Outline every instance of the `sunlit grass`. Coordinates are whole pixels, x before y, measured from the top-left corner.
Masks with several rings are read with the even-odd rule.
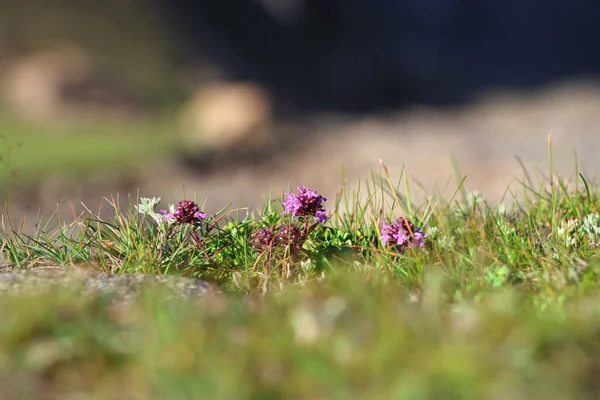
[[[520,193],[508,193],[499,205],[466,190],[461,177],[456,192],[428,194],[423,204],[414,204],[406,176],[388,177],[385,165],[354,193],[344,191],[324,204],[330,218],[310,231],[297,255],[288,248],[255,249],[251,238],[258,229],[292,223],[293,217],[282,214],[281,196],[276,196],[261,209],[249,214],[227,207],[195,225],[167,225],[159,211],[169,205],[150,206],[148,200],[130,199],[130,210],[122,211],[113,200],[113,218],[103,219],[91,214],[82,215],[75,223],[38,231],[28,236],[6,220],[1,238],[3,254],[14,269],[73,264],[119,274],[137,272],[194,277],[213,282],[225,292],[227,303],[194,305],[183,302],[164,302],[161,292],[149,292],[130,308],[117,309],[104,296],[82,296],[67,293],[0,295],[0,371],[0,392],[33,399],[43,390],[51,399],[78,394],[80,398],[189,399],[588,399],[599,398],[600,318],[600,202],[597,188],[576,170],[571,180],[552,174],[536,183],[525,170]],[[425,246],[399,249],[381,242],[381,223],[405,216],[425,233]]]

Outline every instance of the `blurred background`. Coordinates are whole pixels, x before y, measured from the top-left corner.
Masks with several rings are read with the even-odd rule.
[[[559,1],[508,0],[503,2],[471,0],[106,0],[98,3],[73,0],[0,0],[0,192],[13,216],[51,214],[60,202],[64,219],[83,209],[82,202],[96,212],[104,197],[119,194],[125,203],[128,195],[159,196],[169,203],[196,194],[211,212],[231,202],[253,208],[263,204],[270,192],[275,196],[299,184],[312,186],[332,199],[345,183],[352,189],[372,172],[379,172],[381,158],[396,180],[404,173],[428,191],[444,191],[451,196],[456,185],[450,157],[456,160],[470,190],[481,192],[492,201],[501,201],[510,183],[524,176],[516,155],[532,174],[548,172],[548,135],[552,137],[556,169],[566,175],[574,175],[576,160],[592,180],[598,168],[600,116],[600,51],[600,3],[591,0]]]

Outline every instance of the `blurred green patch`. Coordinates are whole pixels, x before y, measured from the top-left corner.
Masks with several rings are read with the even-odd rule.
[[[65,293],[0,297],[0,391],[11,398],[45,398],[116,399],[407,399],[594,399],[599,393],[598,372],[600,356],[600,309],[597,297],[580,299],[566,307],[540,313],[522,305],[515,291],[494,291],[480,304],[465,302],[448,307],[439,284],[426,284],[421,301],[411,301],[407,291],[362,274],[333,274],[327,281],[250,300],[230,296],[227,305],[166,303],[159,292],[147,292],[133,307],[119,308],[111,305],[108,297],[83,297]]]
[[[58,121],[51,124],[43,124],[27,123],[0,113],[0,189],[9,186],[28,186],[36,183],[49,174],[60,172],[67,172],[75,175],[96,169],[121,171],[142,162],[147,162],[158,156],[167,155],[176,149],[178,143],[176,139],[172,121],[168,118],[163,118],[138,122],[120,123],[77,122],[67,123]]]

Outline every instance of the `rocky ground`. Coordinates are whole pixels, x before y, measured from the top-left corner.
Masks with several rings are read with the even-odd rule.
[[[516,93],[496,94],[467,105],[450,109],[415,107],[400,112],[361,118],[342,116],[321,116],[292,127],[295,140],[283,141],[283,147],[272,151],[268,148],[252,162],[241,162],[238,156],[208,168],[190,168],[191,164],[165,159],[141,167],[126,176],[105,177],[101,171],[87,182],[76,182],[67,177],[31,191],[16,194],[13,216],[29,214],[27,226],[32,227],[36,209],[42,208],[48,215],[62,199],[62,214],[66,221],[71,214],[69,201],[77,211],[83,209],[79,202],[83,201],[93,210],[97,210],[102,197],[119,192],[123,204],[127,203],[126,192],[148,197],[159,196],[166,202],[176,202],[184,196],[190,198],[196,193],[200,201],[206,200],[206,210],[213,212],[232,202],[252,208],[262,205],[271,191],[276,197],[289,188],[301,184],[313,187],[332,199],[342,186],[341,166],[349,189],[357,187],[359,181],[370,177],[371,172],[379,172],[380,159],[386,164],[394,181],[400,177],[402,169],[429,191],[440,190],[449,182],[446,194],[450,196],[456,187],[451,155],[457,160],[469,190],[480,192],[492,202],[499,201],[509,185],[517,189],[516,179],[523,179],[523,170],[516,157],[520,157],[534,178],[548,172],[548,137],[551,137],[556,172],[568,176],[575,175],[575,153],[588,179],[595,180],[600,162],[596,154],[600,147],[600,86],[585,82],[558,86],[522,95]],[[420,191],[413,186],[414,195]]]

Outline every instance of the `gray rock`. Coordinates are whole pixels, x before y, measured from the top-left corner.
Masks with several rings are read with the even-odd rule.
[[[221,293],[214,285],[201,280],[170,275],[154,275],[138,273],[134,274],[116,274],[104,273],[81,268],[69,267],[57,267],[53,268],[36,268],[0,273],[0,294],[18,294],[27,291],[41,292],[54,289],[67,290],[79,295],[106,294],[113,296],[113,303],[127,303],[138,298],[143,288],[153,288],[161,290],[166,294],[164,300],[175,299],[197,301],[209,297],[222,297]]]

